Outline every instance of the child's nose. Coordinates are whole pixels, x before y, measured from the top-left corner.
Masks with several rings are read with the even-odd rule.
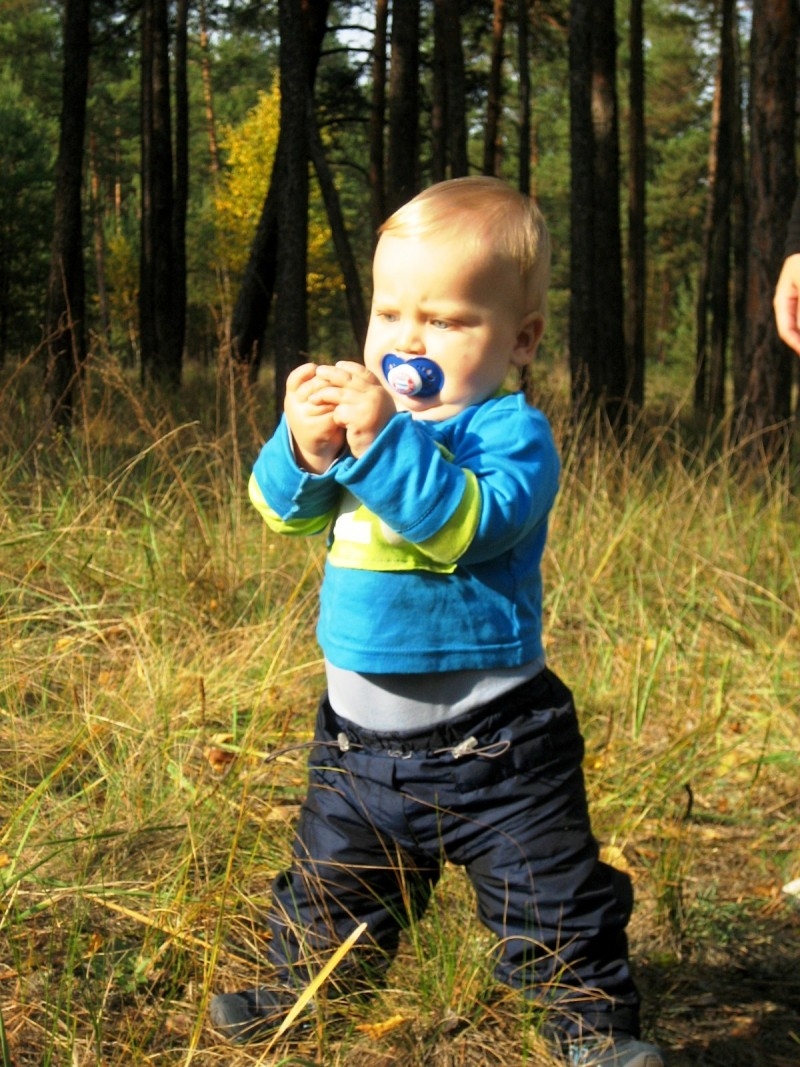
[[[399,333],[397,348],[402,352],[414,355],[419,355],[424,353],[424,343],[421,332],[417,324],[413,323],[404,323]]]

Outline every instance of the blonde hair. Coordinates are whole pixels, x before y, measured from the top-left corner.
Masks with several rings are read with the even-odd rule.
[[[550,274],[550,240],[545,220],[535,202],[500,179],[483,176],[449,179],[430,186],[400,208],[383,223],[378,232],[396,237],[458,236],[464,243],[465,253],[489,246],[494,254],[509,261],[519,272],[526,301],[526,310],[545,313]]]

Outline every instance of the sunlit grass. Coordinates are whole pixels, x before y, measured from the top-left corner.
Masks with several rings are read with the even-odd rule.
[[[98,376],[71,440],[48,436],[43,411],[20,376],[1,387],[6,421],[0,431],[0,926],[0,1065],[283,1062],[222,1045],[204,1023],[209,993],[263,978],[263,916],[271,879],[286,861],[323,671],[313,629],[325,543],[273,538],[246,502],[246,474],[271,421],[271,403],[222,372],[190,385],[179,412],[141,395],[121,370]],[[627,451],[597,437],[593,448],[573,448],[571,428],[553,400],[552,416],[566,462],[546,558],[546,642],[551,664],[574,689],[587,740],[586,774],[597,832],[613,861],[630,867],[640,902],[632,929],[633,957],[665,967],[711,956],[720,938],[746,937],[753,917],[781,912],[780,884],[798,875],[797,784],[800,620],[800,513],[796,496],[774,472],[745,478],[735,450],[689,451],[674,421],[661,430],[640,428]],[[460,871],[447,871],[428,915],[405,941],[385,992],[304,1039],[306,1063],[537,1063],[536,1018],[491,983],[491,942],[473,918],[472,896]],[[397,1015],[397,1030],[368,1029]]]

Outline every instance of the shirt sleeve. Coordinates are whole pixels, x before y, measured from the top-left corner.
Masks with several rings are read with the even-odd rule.
[[[250,500],[270,527],[277,532],[306,535],[316,533],[326,528],[336,512],[341,491],[335,477],[335,465],[326,473],[317,475],[301,470],[295,459],[287,424],[284,416],[273,435],[263,447],[254,465],[249,484]]]
[[[515,395],[478,407],[470,417],[455,421],[453,433],[438,441],[429,425],[402,414],[394,417],[362,458],[345,461],[337,472],[336,479],[390,529],[439,562],[481,562],[495,557],[512,547],[546,519],[557,491],[559,463],[549,426],[544,416]]]

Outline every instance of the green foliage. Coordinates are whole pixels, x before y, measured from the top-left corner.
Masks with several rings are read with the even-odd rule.
[[[4,0],[0,13],[0,53],[4,63],[20,82],[25,96],[32,101],[36,101],[42,114],[56,117],[60,111],[61,91],[61,70],[56,58],[59,52],[62,10],[63,4],[54,1],[26,0]]]
[[[708,158],[713,88],[713,53],[709,49],[705,12],[658,1],[647,6],[646,105],[648,168],[647,202],[649,355],[660,357],[664,343],[676,349],[676,338],[684,338],[687,352],[693,351],[694,312],[685,299],[687,291],[695,289],[708,187]]]
[[[22,84],[11,72],[7,64],[0,67],[0,363],[8,350],[23,350],[37,340],[34,324],[42,312],[42,296],[47,278],[50,232],[52,225],[51,200],[53,158],[50,151],[53,135],[53,124],[40,113],[34,103],[25,95]]]
[[[188,222],[188,353],[202,364],[212,359],[228,336],[231,313],[269,179],[276,130],[261,128],[278,66],[277,6],[273,4],[211,1],[203,6],[208,45],[200,46],[200,9],[189,12],[190,194]],[[648,0],[645,6],[647,143],[648,357],[692,374],[693,316],[688,296],[694,289],[705,209],[712,88],[718,47],[717,5],[708,0]],[[129,4],[113,2],[93,9],[91,72],[87,140],[84,231],[90,329],[118,358],[127,359],[137,350],[138,243],[140,144],[138,23]],[[3,311],[9,353],[21,357],[39,340],[51,225],[52,171],[60,106],[60,29],[63,5],[51,0],[7,0],[0,13],[0,51],[4,56],[2,153],[17,155],[18,177],[0,176],[0,210],[5,211],[0,267],[12,284]],[[367,3],[334,5],[315,87],[315,106],[363,285],[367,291],[374,234],[370,206],[368,146],[373,8]],[[532,119],[532,182],[553,236],[553,291],[546,343],[560,357],[568,351],[570,183],[568,50],[568,4],[563,0],[538,0],[528,6]],[[309,320],[311,350],[325,357],[352,356],[354,347],[340,271],[316,191],[310,213]],[[486,0],[471,0],[461,6],[471,169],[481,169],[493,8]],[[517,10],[508,9],[503,69],[502,174],[517,181],[519,132]],[[432,6],[423,4],[421,46],[422,145],[418,162],[421,182],[431,177]],[[625,214],[627,91],[627,7],[617,4],[623,219]],[[222,172],[214,170],[210,108],[223,145]],[[101,316],[102,251],[105,255],[110,323]],[[238,181],[241,203],[232,203],[227,191]],[[215,206],[226,195],[229,204],[221,214]]]

